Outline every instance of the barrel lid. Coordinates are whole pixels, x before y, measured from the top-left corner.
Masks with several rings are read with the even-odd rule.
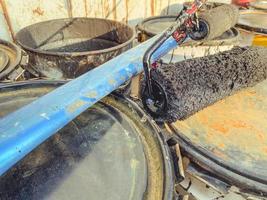
[[[139,30],[144,32],[150,36],[154,36],[160,33],[172,25],[175,21],[177,17],[178,16],[172,15],[167,15],[165,16],[161,16],[151,17],[147,18],[140,23],[139,23],[137,27]]]
[[[181,141],[181,145],[186,149],[193,158],[212,171],[217,175],[226,179],[231,183],[235,183],[241,188],[256,192],[265,192],[267,195],[267,79],[259,84],[253,87],[245,89],[214,104],[208,107],[188,118],[182,121],[177,121],[171,125],[176,130],[178,137]]]
[[[9,60],[8,56],[4,51],[0,50],[0,72],[4,70],[5,69],[7,65]]]
[[[244,11],[240,11],[240,14],[237,26],[245,30],[254,32],[262,34],[267,34],[267,12],[262,11],[258,10],[242,10]]]
[[[173,191],[168,183],[172,178],[171,171],[168,166],[164,164],[165,156],[169,157],[161,147],[153,129],[145,123],[138,119],[139,115],[133,104],[129,107],[130,102],[123,98],[117,95],[113,95],[104,99],[83,113],[48,140],[42,144],[11,169],[2,176],[0,180],[0,199],[89,199],[131,199],[143,199],[144,195],[148,199],[156,199],[165,195],[164,191],[168,185],[168,190],[165,194],[172,196]],[[29,103],[59,86],[61,83],[50,81],[29,81],[25,83],[12,84],[0,86],[0,118]],[[168,177],[164,178],[165,172]]]
[[[267,10],[267,1],[265,0],[258,0],[250,2],[250,6],[257,9]]]

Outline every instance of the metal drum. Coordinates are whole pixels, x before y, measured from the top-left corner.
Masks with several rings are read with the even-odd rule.
[[[24,69],[19,66],[21,63],[22,57],[22,50],[16,45],[14,43],[2,40],[0,40],[0,81],[6,81],[10,80],[13,81],[18,79],[24,73]]]
[[[132,47],[132,43],[135,36],[133,29],[126,25],[112,20],[92,18],[70,18],[66,19],[58,19],[34,24],[24,28],[17,33],[16,38],[18,43],[29,55],[29,67],[31,71],[36,71],[41,76],[56,79],[61,79],[74,78],[102,64],[116,56]]]
[[[187,173],[192,177],[192,181],[198,180],[206,186],[202,190],[206,197],[210,195],[207,188],[212,188],[218,191],[218,195],[209,199],[223,199],[232,193],[236,196],[227,199],[267,199],[267,82],[266,80],[253,87],[245,89],[210,106],[182,121],[177,121],[170,125],[178,140],[182,150]],[[187,182],[184,187],[189,187]],[[201,200],[206,198],[197,198]]]
[[[118,95],[114,94],[106,98],[79,116],[23,159],[0,178],[0,199],[10,199],[14,200],[29,199],[96,199],[100,200],[115,199],[146,199],[151,200],[172,199],[174,195],[174,180],[169,151],[160,138],[159,129],[148,120],[142,120],[144,113],[136,104]],[[24,83],[10,84],[5,84],[0,87],[0,118],[44,95],[64,82],[42,81],[29,81]]]
[[[245,39],[247,44],[251,45],[262,46],[267,46],[267,12],[259,10],[242,10],[244,11],[240,11],[240,15],[237,26],[242,30],[242,34]]]

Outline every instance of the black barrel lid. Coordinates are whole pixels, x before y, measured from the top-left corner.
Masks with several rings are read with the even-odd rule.
[[[266,80],[253,87],[245,89],[214,104],[204,109],[184,120],[177,121],[171,125],[176,131],[182,146],[195,161],[211,171],[228,182],[246,191],[267,195],[267,80]]]

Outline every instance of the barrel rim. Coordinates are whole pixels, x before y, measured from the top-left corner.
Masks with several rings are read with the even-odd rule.
[[[2,62],[0,62],[0,73],[5,69],[9,62],[9,59],[7,54],[1,49],[0,50],[0,57],[2,57]]]
[[[16,55],[17,55],[13,64],[9,64],[10,62],[8,64],[4,70],[0,72],[0,79],[3,79],[4,78],[16,68],[16,66],[18,66],[21,60],[22,56],[22,49],[17,45],[15,43],[0,39],[0,45],[3,45],[9,48],[13,51],[14,51]]]
[[[48,20],[29,25],[21,29],[15,36],[15,40],[17,44],[18,44],[24,49],[30,52],[46,55],[57,56],[70,56],[72,57],[90,55],[94,55],[101,54],[120,49],[132,43],[136,36],[135,37],[135,32],[133,28],[124,23],[114,20],[99,18],[80,17],[77,17],[73,18],[63,18]],[[42,50],[35,49],[24,44],[18,39],[19,35],[25,30],[30,27],[40,25],[44,23],[48,23],[54,21],[68,21],[71,20],[92,20],[107,21],[119,24],[121,26],[126,27],[132,32],[132,36],[130,39],[123,43],[112,47],[100,50],[89,51],[75,52],[54,52]]]
[[[238,21],[236,25],[236,26],[242,29],[242,30],[250,32],[254,32],[262,35],[267,35],[267,28],[264,28],[252,27],[248,25],[240,24]],[[267,14],[266,11],[260,10],[243,10],[241,11],[240,12],[240,16],[250,14],[261,14],[265,15]]]
[[[236,35],[233,37],[222,39],[216,38],[209,40],[192,41],[186,42],[180,46],[201,46],[199,45],[206,46],[215,46],[234,45],[239,44],[240,34],[239,30],[237,28],[233,27],[230,28],[230,29],[225,32],[230,31],[231,31]]]
[[[161,15],[159,16],[154,16],[146,18],[142,21],[136,25],[136,29],[141,31],[145,33],[149,36],[152,37],[156,35],[156,33],[151,32],[147,30],[146,29],[144,26],[145,23],[152,20],[160,19],[165,18],[163,19],[168,18],[172,18],[176,19],[178,17],[174,15]]]
[[[217,158],[208,151],[202,147],[196,145],[188,138],[181,133],[178,129],[171,125],[170,126],[171,130],[175,133],[175,137],[183,150],[184,150],[186,155],[189,157],[200,166],[219,177],[223,180],[238,187],[243,192],[250,194],[258,195],[263,196],[261,195],[267,196],[267,184],[257,179],[257,177],[248,176],[240,169],[236,169],[232,166],[228,164],[223,163],[223,161]]]
[[[114,90],[109,96],[116,98],[114,99],[122,100],[123,103],[135,111],[140,118],[141,119],[145,118],[147,123],[146,123],[153,132],[155,137],[159,144],[160,152],[162,155],[163,164],[162,162],[163,170],[163,186],[164,184],[163,193],[163,200],[172,199],[176,197],[175,186],[176,181],[174,171],[174,167],[171,158],[172,158],[170,150],[166,141],[165,137],[162,133],[160,128],[149,115],[147,115],[143,109],[135,102],[129,98],[122,94]],[[0,92],[13,88],[15,89],[19,88],[32,87],[48,86],[55,87],[59,87],[71,80],[46,80],[40,79],[38,80],[29,80],[25,81],[13,82],[2,84],[0,82]]]

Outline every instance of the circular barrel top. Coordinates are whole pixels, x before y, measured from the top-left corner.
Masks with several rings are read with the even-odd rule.
[[[138,29],[145,32],[146,33],[150,36],[152,36],[156,35],[160,33],[172,25],[175,21],[177,17],[178,16],[159,16],[155,17],[151,17],[144,20],[139,24],[138,25]]]
[[[0,180],[0,199],[86,199],[90,196],[90,199],[143,199],[144,195],[151,199],[161,199],[163,184],[163,162],[160,151],[161,152],[153,135],[147,126],[139,127],[139,116],[133,109],[128,107],[128,103],[120,98],[111,97],[107,97],[103,100],[84,112],[53,136],[34,150],[16,165],[3,175]],[[45,84],[40,83],[29,82],[29,84],[0,87],[0,118],[31,102],[55,88],[53,82]]]
[[[234,180],[244,185],[250,185],[248,188],[267,192],[267,79],[253,87],[242,90],[233,95],[226,98],[202,110],[188,118],[182,121],[177,121],[171,125],[175,129],[182,141],[186,141],[186,146],[184,143],[184,148],[188,148],[195,152],[199,152],[203,157],[203,159],[199,157],[193,157],[197,160],[201,160],[208,159],[213,161],[214,165],[207,164],[206,168],[208,168],[216,171],[216,165],[223,168],[227,171],[233,173],[227,179],[231,182],[235,179],[234,173],[239,176],[240,180]],[[227,178],[227,174],[218,174],[219,176]],[[253,184],[249,183],[254,180]]]

